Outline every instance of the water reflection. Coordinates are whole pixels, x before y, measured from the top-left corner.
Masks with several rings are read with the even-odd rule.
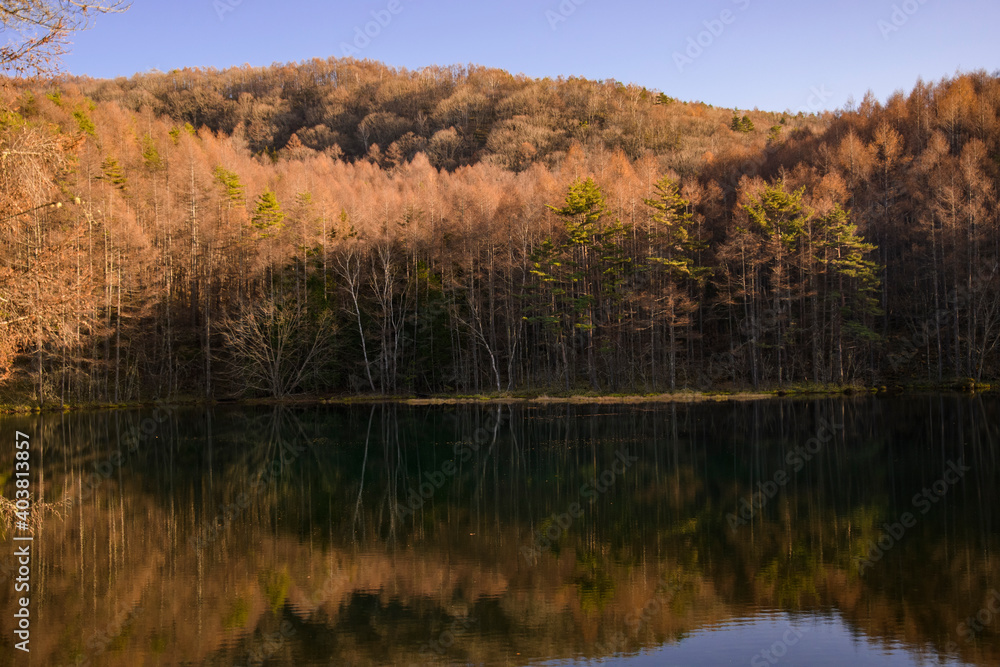
[[[177,409],[4,419],[4,432],[25,431],[44,446],[35,453],[36,486],[48,501],[75,500],[63,517],[48,516],[36,538],[32,659],[40,664],[292,664],[296,665],[523,664],[858,664],[1000,664],[1000,574],[994,554],[997,542],[996,398],[941,397],[753,402],[718,405],[421,407],[390,405],[341,407]],[[5,627],[1,661],[12,655],[12,585],[0,585]],[[0,452],[6,495],[12,495],[12,449]],[[963,473],[936,487],[950,465]],[[2,555],[0,571],[9,572],[9,556]]]
[[[755,667],[780,664],[789,667],[840,667],[847,665],[862,667],[914,667],[932,664],[953,667],[970,664],[959,659],[939,655],[932,649],[911,646],[895,641],[869,637],[860,632],[838,614],[803,613],[799,614],[776,613],[747,618],[737,618],[699,628],[682,642],[645,650],[634,655],[589,661],[583,664],[636,667],[657,666],[715,667],[719,665],[748,665]]]

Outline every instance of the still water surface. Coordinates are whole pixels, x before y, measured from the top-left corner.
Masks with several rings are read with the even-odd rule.
[[[31,654],[14,656],[13,545],[8,532],[0,554],[1,664],[62,665],[708,665],[999,665],[1000,653],[999,399],[992,397],[922,396],[669,405],[516,405],[170,409],[0,419],[0,437],[13,444],[15,429],[32,435],[34,488],[54,505],[34,533]],[[0,448],[4,496],[13,497],[14,446]]]

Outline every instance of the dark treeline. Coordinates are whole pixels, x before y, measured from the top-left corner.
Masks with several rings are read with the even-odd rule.
[[[384,394],[497,391],[655,391],[685,388],[774,387],[797,383],[876,384],[997,378],[1000,316],[997,184],[1000,173],[1000,78],[979,71],[949,79],[822,116],[723,110],[612,81],[534,80],[480,67],[397,70],[367,61],[329,60],[290,66],[144,74],[113,81],[68,78],[42,83],[7,81],[0,111],[0,365],[8,398],[34,395],[44,401],[127,400],[157,395],[283,395],[353,391]]]

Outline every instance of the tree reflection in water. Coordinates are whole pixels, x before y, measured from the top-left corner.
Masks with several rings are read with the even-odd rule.
[[[223,664],[366,664],[455,663],[516,664],[654,653],[667,661],[694,660],[697,646],[729,646],[727,658],[747,663],[781,638],[790,617],[814,624],[829,641],[802,641],[789,650],[783,664],[818,664],[832,655],[848,662],[904,656],[909,662],[946,656],[982,666],[1000,663],[996,621],[968,626],[1000,586],[996,557],[998,474],[995,419],[1000,401],[992,397],[922,396],[667,405],[481,405],[424,407],[401,405],[176,409],[148,445],[137,450],[87,499],[62,517],[48,516],[36,532],[34,657],[44,664]],[[30,429],[39,442],[37,487],[50,502],[73,495],[147,413],[126,411],[4,419],[8,431]],[[947,461],[963,459],[970,470],[862,577],[856,567],[870,543],[908,507],[915,492],[939,479]],[[831,440],[736,531],[725,518],[787,462],[787,453],[813,436],[821,420],[843,425]],[[634,453],[638,460],[564,528],[532,564],[521,555],[623,451]],[[840,654],[835,638],[854,634],[872,654]],[[11,584],[0,593],[5,610],[16,605]],[[4,469],[12,470],[13,452],[4,450]]]

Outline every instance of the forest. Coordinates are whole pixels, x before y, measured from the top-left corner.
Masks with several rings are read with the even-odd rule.
[[[111,81],[69,76],[3,79],[0,108],[0,403],[70,404],[151,399],[486,393],[612,393],[987,383],[1000,375],[1000,234],[997,193],[1000,176],[1000,72],[967,72],[879,100],[871,94],[839,111],[814,114],[723,109],[612,80],[536,79],[475,65],[406,70],[370,61],[335,58],[268,67],[154,71]]]

